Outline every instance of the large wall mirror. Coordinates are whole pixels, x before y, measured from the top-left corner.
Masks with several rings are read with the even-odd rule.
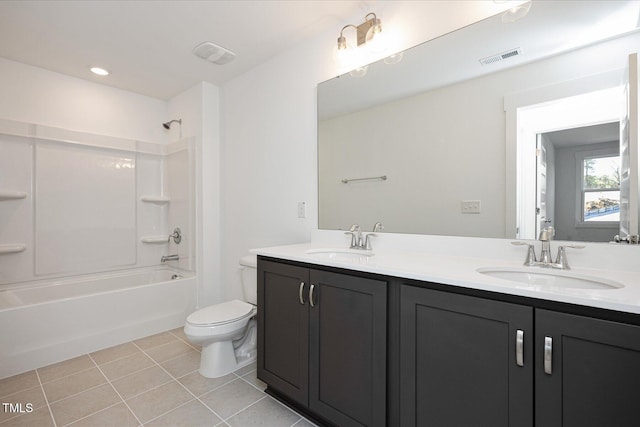
[[[630,55],[640,49],[638,26],[640,1],[535,1],[527,15],[516,22],[505,22],[500,14],[402,52],[401,60],[381,60],[356,73],[348,73],[318,85],[318,183],[319,229],[346,229],[355,222],[367,230],[380,220],[388,232],[503,238],[535,238],[542,227],[554,226],[557,240],[609,241],[620,232],[620,221],[638,220],[638,206],[625,200],[624,159],[620,160],[621,135],[627,135],[625,81]]]

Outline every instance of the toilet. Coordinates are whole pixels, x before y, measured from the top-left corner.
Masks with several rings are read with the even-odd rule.
[[[242,285],[245,301],[234,300],[205,307],[196,311],[188,316],[185,323],[184,332],[187,338],[191,343],[202,347],[199,373],[208,378],[217,378],[228,374],[255,361],[257,353],[257,329],[256,325],[257,303],[257,255],[247,255],[240,259]]]

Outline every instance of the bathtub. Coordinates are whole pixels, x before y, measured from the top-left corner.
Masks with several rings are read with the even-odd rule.
[[[196,308],[196,278],[193,274],[167,268],[157,268],[73,277],[69,279],[29,283],[2,287],[0,291],[0,379],[36,368],[184,325],[185,318]]]

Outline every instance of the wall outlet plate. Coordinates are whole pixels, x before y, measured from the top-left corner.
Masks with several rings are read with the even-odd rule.
[[[481,211],[481,201],[479,200],[463,200],[461,204],[461,212],[464,214],[479,214]]]
[[[298,218],[305,218],[306,216],[306,202],[302,201],[303,202],[298,202]]]

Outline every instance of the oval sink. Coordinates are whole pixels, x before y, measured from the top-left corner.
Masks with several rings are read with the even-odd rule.
[[[535,288],[556,288],[579,289],[602,290],[610,290],[622,288],[625,286],[617,282],[606,279],[563,271],[540,269],[504,268],[483,268],[476,270],[480,273],[494,278],[516,282]]]
[[[358,263],[362,264],[371,262],[369,261],[375,254],[369,251],[349,249],[338,249],[333,248],[329,249],[310,249],[305,252],[315,258],[330,260],[341,262]]]

